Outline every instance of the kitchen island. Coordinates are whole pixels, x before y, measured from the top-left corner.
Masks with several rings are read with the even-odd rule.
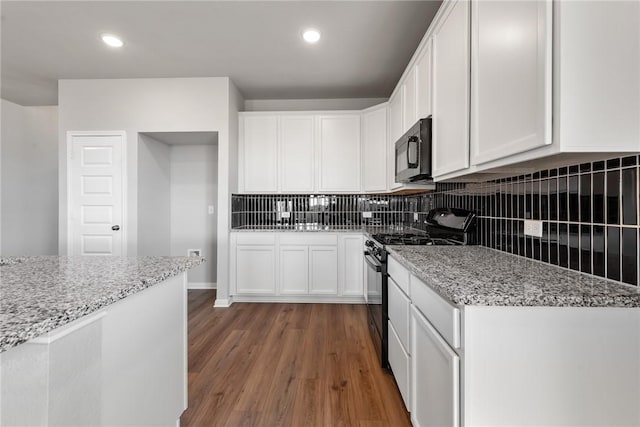
[[[167,257],[43,257],[0,258],[0,358],[1,392],[0,425],[174,425],[186,407],[187,398],[186,270],[203,262],[203,258]]]
[[[637,288],[483,247],[421,246],[386,246],[389,253],[389,362],[415,425],[574,425],[627,426],[640,424],[640,294]]]

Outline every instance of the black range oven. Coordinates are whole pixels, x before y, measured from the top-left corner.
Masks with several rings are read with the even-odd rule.
[[[388,287],[387,254],[386,245],[466,245],[475,244],[475,214],[467,210],[442,208],[431,210],[426,216],[424,230],[417,230],[413,229],[409,232],[395,232],[371,234],[369,239],[365,239],[364,250],[364,256],[367,268],[366,273],[366,299],[370,334],[381,364],[384,369],[389,369],[388,360]]]
[[[373,343],[383,368],[388,369],[387,346],[388,339],[387,320],[387,309],[388,305],[387,300],[388,281],[387,264],[387,253],[381,243],[371,240],[365,240],[364,258],[366,263],[366,300],[368,311],[368,324]]]

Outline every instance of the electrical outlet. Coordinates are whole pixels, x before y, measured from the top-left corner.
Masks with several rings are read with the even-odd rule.
[[[363,211],[362,213],[362,217],[365,218],[372,218],[372,212],[368,211]]]
[[[281,216],[284,219],[289,218],[291,217],[291,213],[289,212],[283,212],[282,211]]]
[[[419,220],[419,216],[418,213],[413,213],[413,217],[414,221],[418,221]]]
[[[201,250],[199,249],[188,249],[187,252],[187,256],[192,257],[197,257],[201,256]]]
[[[208,208],[208,214],[210,215],[214,214],[215,210],[214,211],[214,207],[213,205],[209,205]]]
[[[543,233],[543,222],[536,220],[525,220],[524,227],[524,231],[525,235],[536,237],[542,237]]]

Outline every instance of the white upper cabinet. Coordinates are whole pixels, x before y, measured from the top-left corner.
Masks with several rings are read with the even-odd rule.
[[[278,148],[278,118],[274,116],[249,116],[242,119],[240,130],[241,150],[243,154],[240,180],[245,192],[277,192]]]
[[[293,193],[300,192],[309,193],[314,191],[314,116],[281,116],[280,121],[280,183],[279,190],[286,193]]]
[[[416,102],[417,116],[415,120],[425,118],[432,114],[432,40],[428,39],[423,51],[417,61],[416,70]]]
[[[551,65],[552,45],[552,1],[472,1],[472,55],[471,74],[472,78],[471,113],[471,163],[477,165],[552,143],[551,125],[552,109],[552,69]]]
[[[361,191],[360,180],[360,116],[356,114],[334,114],[318,116],[317,136],[318,185],[317,189],[321,192],[357,192]]]
[[[387,188],[387,103],[381,106],[375,107],[364,112],[362,116],[362,169],[363,173],[362,190],[366,192],[384,192]]]
[[[390,99],[388,105],[389,130],[388,153],[388,188],[391,190],[401,187],[403,184],[395,182],[395,142],[404,134],[403,123],[403,100],[404,88],[402,85]]]
[[[456,0],[443,3],[443,11],[433,31],[434,78],[433,105],[433,177],[469,168],[469,80],[470,48],[469,44],[470,7],[468,1]]]
[[[416,79],[417,75],[416,66],[411,66],[403,84],[403,91],[404,95],[403,106],[403,130],[402,135],[412,127],[418,120],[416,106],[417,100],[416,87],[417,89]]]

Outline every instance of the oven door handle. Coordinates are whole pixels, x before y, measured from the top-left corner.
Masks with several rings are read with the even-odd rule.
[[[377,272],[381,272],[382,270],[382,266],[376,259],[372,257],[368,251],[365,252],[365,257],[364,257],[367,264],[371,267]]]

